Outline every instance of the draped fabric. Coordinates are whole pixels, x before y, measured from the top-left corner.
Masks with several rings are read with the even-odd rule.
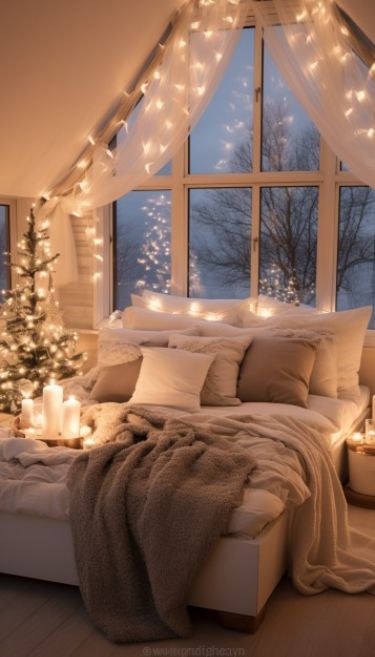
[[[189,2],[182,11],[177,26],[166,48],[161,64],[155,71],[152,79],[145,89],[143,98],[134,112],[129,122],[124,124],[118,134],[116,146],[112,151],[107,144],[98,144],[94,154],[94,160],[83,179],[76,184],[72,195],[62,201],[68,211],[72,207],[77,214],[102,206],[117,199],[138,186],[163,167],[183,143],[209,101],[239,39],[246,19],[248,3],[241,0],[201,0],[197,2]]]
[[[165,165],[184,142],[208,103],[237,43],[249,12],[254,12],[264,29],[264,37],[270,52],[290,86],[331,148],[362,182],[375,186],[375,65],[362,60],[354,48],[350,32],[343,22],[334,1],[322,0],[192,0],[184,6],[167,44],[160,64],[144,87],[142,99],[127,121],[120,121],[116,144],[95,143],[93,161],[69,195],[55,197],[42,208],[44,217],[52,211],[60,215],[54,221],[54,246],[69,243],[70,251],[63,269],[77,272],[72,237],[67,239],[67,220],[62,218],[61,212],[87,217],[95,209],[114,201],[145,182]],[[96,250],[94,238],[94,257],[99,261],[102,257]]]
[[[356,49],[352,34],[341,18],[335,3],[330,0],[295,0],[291,2],[283,0],[273,0],[272,7],[270,2],[253,2],[254,10],[264,29],[264,38],[268,48],[291,89],[303,106],[332,150],[360,181],[375,188],[375,62],[365,60],[361,51]]]

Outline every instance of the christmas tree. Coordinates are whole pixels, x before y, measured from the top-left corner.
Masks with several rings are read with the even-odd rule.
[[[259,294],[260,294],[274,298],[282,302],[299,306],[300,302],[297,287],[297,279],[294,271],[291,273],[285,285],[285,277],[282,271],[277,265],[273,264],[270,268],[266,269],[266,276],[259,281]]]
[[[51,380],[55,380],[81,373],[83,354],[75,354],[78,335],[64,330],[62,319],[51,283],[54,264],[60,254],[51,255],[47,220],[38,225],[32,208],[30,215],[27,219],[27,229],[18,245],[20,260],[17,264],[10,263],[19,276],[20,283],[10,290],[2,290],[3,297],[0,312],[2,327],[0,338],[0,410],[4,412],[18,413],[23,397],[38,397],[42,392],[43,386]]]

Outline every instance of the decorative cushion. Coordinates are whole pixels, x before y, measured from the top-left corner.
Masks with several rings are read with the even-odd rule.
[[[334,334],[328,331],[318,331],[299,329],[252,328],[241,329],[219,323],[211,324],[199,325],[199,332],[201,335],[213,337],[223,336],[228,337],[240,336],[259,337],[290,337],[303,338],[317,342],[317,348],[316,357],[310,380],[309,389],[310,394],[337,398],[337,381],[338,377],[337,372],[337,355],[336,344]]]
[[[372,306],[352,310],[329,313],[308,313],[280,315],[274,316],[267,319],[257,318],[256,323],[253,317],[248,319],[248,327],[256,326],[266,328],[285,328],[294,329],[301,328],[311,330],[322,330],[331,332],[335,337],[337,353],[338,373],[338,397],[351,399],[357,397],[359,393],[358,380],[358,374],[365,334],[372,311]]]
[[[167,347],[169,338],[173,331],[141,331],[122,328],[118,329],[113,329],[105,328],[100,331],[98,342],[98,365],[101,367],[106,366],[110,366],[135,360],[141,357],[140,345],[149,346],[160,346]],[[192,328],[181,331],[185,335],[197,335],[199,330]]]
[[[116,402],[120,403],[128,401],[134,392],[141,367],[143,357],[139,357],[135,360],[104,368],[100,370],[95,384],[90,394],[90,399],[93,399],[100,403],[107,402]]]
[[[245,353],[251,342],[251,337],[220,338],[196,337],[190,337],[179,335],[172,335],[169,340],[169,347],[187,350],[194,353],[214,354],[216,357],[210,368],[201,393],[201,405],[224,406],[240,405],[240,400],[236,395],[239,368]]]
[[[144,307],[154,310],[165,312],[171,312],[186,313],[198,317],[204,317],[205,314],[210,313],[219,314],[236,313],[238,322],[244,309],[255,309],[256,305],[256,299],[250,297],[243,299],[224,299],[192,298],[170,294],[159,293],[147,290],[143,290],[142,299],[146,304]],[[132,295],[133,305],[138,305],[138,298],[134,303]],[[221,321],[227,321],[224,317]]]
[[[257,300],[256,309],[256,314],[266,318],[278,314],[299,314],[307,312],[316,312],[316,308],[303,304],[297,305],[286,303],[265,295],[259,295]]]
[[[255,401],[291,404],[306,407],[309,388],[309,383],[316,355],[317,343],[297,338],[257,337],[253,341],[245,356],[241,367],[238,388],[238,395],[242,402]]]
[[[147,348],[142,347],[143,360],[136,386],[134,393],[129,403],[162,405],[177,408],[191,412],[198,411],[200,407],[200,394],[210,366],[215,358],[214,354],[198,354],[179,349]]]
[[[156,312],[135,306],[131,306],[126,308],[123,312],[122,318],[124,327],[132,329],[145,330],[163,330],[184,329],[193,327],[195,328],[203,322],[212,323],[216,322],[218,315],[214,313],[206,313],[206,320],[198,317],[191,316],[187,314]]]
[[[211,321],[222,321],[226,323],[239,326],[242,322],[243,305],[243,301],[233,301],[233,307],[229,305],[221,305],[219,300],[207,307],[202,306],[200,299],[195,300],[182,297],[173,296],[172,302],[167,294],[160,294],[155,298],[152,296],[139,296],[132,294],[131,298],[133,306],[155,312],[165,312],[174,315],[187,315],[197,319],[201,319]]]

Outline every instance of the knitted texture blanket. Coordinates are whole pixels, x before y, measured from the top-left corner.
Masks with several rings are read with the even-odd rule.
[[[190,635],[190,623],[186,608],[187,598],[194,579],[217,539],[225,532],[232,510],[241,503],[243,486],[255,465],[255,459],[233,441],[225,437],[188,426],[173,427],[173,422],[138,407],[117,409],[116,418],[98,408],[90,410],[91,424],[110,441],[98,448],[84,452],[73,461],[68,476],[68,484],[71,494],[70,515],[81,591],[87,610],[96,626],[111,640],[117,642],[142,641]]]

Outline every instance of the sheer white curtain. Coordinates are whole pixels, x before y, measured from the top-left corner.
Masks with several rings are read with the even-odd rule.
[[[273,0],[272,7],[270,2],[254,2],[254,10],[263,25],[266,44],[292,90],[306,110],[331,148],[359,179],[370,186],[375,188],[375,63],[369,66],[355,52],[349,30],[340,18],[336,5],[332,0],[296,0],[290,3],[283,0]]]
[[[57,265],[56,285],[62,285],[77,280],[77,260],[69,214],[87,217],[87,235],[92,239],[94,260],[93,275],[94,281],[101,277],[101,247],[96,232],[97,219],[94,210],[117,199],[143,183],[163,167],[183,143],[209,101],[238,41],[245,21],[250,0],[190,0],[182,9],[176,27],[166,45],[161,63],[143,90],[142,100],[127,122],[120,122],[116,147],[112,150],[107,143],[96,143],[92,163],[70,194],[49,199],[37,212],[40,219],[50,218],[51,224],[51,244],[54,251],[64,249],[64,261]]]
[[[183,143],[210,99],[240,36],[246,17],[249,3],[241,0],[201,0],[188,2],[182,11],[172,37],[166,46],[162,62],[144,91],[144,95],[128,125],[124,124],[117,138],[117,145],[112,151],[107,144],[96,144],[93,162],[80,182],[75,185],[73,193],[61,200],[65,209],[81,214],[115,200],[141,184],[165,165],[174,153]]]

